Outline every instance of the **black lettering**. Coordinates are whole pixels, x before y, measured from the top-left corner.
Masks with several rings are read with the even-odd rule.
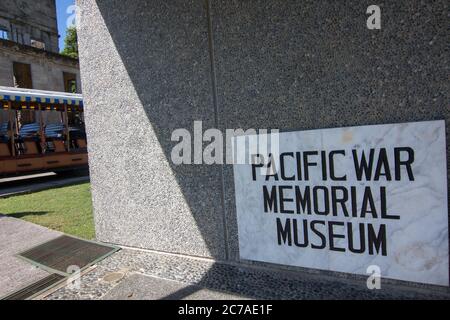
[[[380,187],[380,203],[381,209],[380,207],[381,214],[381,218],[386,219],[400,219],[400,216],[396,215],[388,215],[387,211],[386,196],[386,187]]]
[[[338,150],[334,151],[331,151],[329,154],[330,172],[330,178],[334,181],[346,181],[347,177],[346,175],[340,176],[341,177],[336,177],[335,173],[334,162],[334,157],[336,154],[340,154],[344,156],[346,155],[345,150]]]
[[[386,233],[386,226],[385,224],[381,224],[377,235],[372,224],[368,224],[368,242],[369,254],[373,256],[375,249],[377,254],[379,253],[381,247],[381,252],[382,256],[386,256],[387,254]]]
[[[380,177],[381,176],[385,176],[387,181],[391,181],[392,180],[389,163],[386,150],[385,148],[381,148],[379,154],[376,170],[375,169],[374,181],[379,181]]]
[[[297,178],[300,182],[302,179],[302,169],[301,158],[301,154],[300,152],[296,152],[296,156],[297,170]]]
[[[309,161],[308,157],[312,155],[318,155],[318,152],[316,151],[305,151],[307,152],[303,152],[304,171],[304,177],[306,181],[309,180],[309,167],[316,166],[317,166],[317,163],[315,162],[309,162]]]
[[[269,154],[269,161],[267,167],[266,177],[265,181],[268,181],[270,177],[274,177],[275,181],[278,181],[279,179],[276,166],[275,165],[272,154]]]
[[[395,168],[395,179],[398,181],[402,180],[401,179],[401,166],[405,166],[406,169],[408,174],[408,177],[410,181],[414,181],[414,177],[411,165],[414,161],[414,151],[412,148],[408,147],[400,147],[398,148],[394,148]],[[408,156],[407,160],[401,160],[401,152],[407,152]]]
[[[337,222],[329,221],[328,223],[328,227],[330,246],[330,250],[332,251],[345,252],[345,250],[344,248],[336,247],[334,244],[334,238],[343,239],[345,238],[345,235],[341,234],[336,234],[334,231],[333,227],[336,226],[344,226],[344,223],[342,222]]]
[[[256,181],[256,168],[259,168],[263,167],[264,164],[263,163],[260,159],[261,155],[259,154],[254,154],[256,155],[252,155],[252,177],[253,181]],[[259,164],[257,160],[256,162],[256,158],[258,158],[260,163]]]
[[[357,201],[356,196],[356,187],[352,186],[351,189],[351,193],[352,213],[352,217],[357,217],[358,215]]]
[[[359,224],[359,230],[360,248],[358,249],[357,250],[354,246],[353,232],[352,223],[348,222],[347,225],[348,241],[349,245],[349,249],[351,252],[360,254],[365,252],[365,225],[362,223]]]
[[[346,203],[348,200],[348,192],[346,188],[342,186],[334,186],[332,187],[331,188],[331,196],[332,200],[331,200],[333,208],[332,208],[334,217],[335,216],[337,216],[338,212],[338,202],[341,206],[342,210],[344,216],[348,217],[349,215],[346,205]],[[337,191],[341,191],[342,193],[342,197],[338,197],[337,192]]]
[[[292,186],[279,186],[280,207],[280,213],[291,214],[292,214],[295,212],[292,210],[285,209],[285,202],[293,202],[293,199],[291,198],[285,198],[284,194],[284,190],[292,190]]]
[[[263,186],[264,207],[265,212],[272,212],[276,213],[278,212],[277,203],[277,199],[276,186],[272,186],[270,194],[270,196],[268,191],[267,186]]]
[[[327,180],[327,170],[326,157],[326,153],[325,151],[321,151],[321,162],[322,176],[322,180],[325,181]]]
[[[281,175],[281,179],[287,181],[291,181],[295,180],[295,175],[290,176],[288,177],[286,176],[284,158],[287,156],[294,157],[294,154],[291,152],[287,153],[282,153],[280,156],[280,165]]]
[[[304,193],[302,194],[299,186],[295,186],[296,202],[296,212],[297,214],[304,213],[311,214],[311,205],[310,188],[309,186],[305,186]]]
[[[294,240],[294,244],[298,247],[307,247],[308,245],[308,222],[305,218],[303,221],[303,232],[304,236],[303,243],[300,243],[298,240],[298,235],[299,231],[297,225],[297,219],[293,219],[293,226]]]
[[[364,175],[367,181],[371,180],[372,171],[374,156],[374,149],[370,149],[369,158],[367,162],[365,154],[363,149],[361,155],[361,159],[359,162],[358,158],[357,151],[356,149],[352,150],[352,151],[355,169],[356,177],[358,181],[362,181],[362,176]]]
[[[310,222],[311,229],[321,240],[321,244],[319,245],[311,244],[311,248],[316,249],[324,249],[326,246],[326,239],[324,235],[318,230],[315,227],[316,224],[320,224],[324,226],[325,226],[325,222],[324,221],[314,220]]]
[[[318,215],[328,215],[330,207],[329,202],[329,193],[327,188],[323,186],[315,186],[313,189],[313,197],[314,209],[314,213]],[[323,202],[324,206],[323,211],[320,211],[319,206],[319,197],[318,193],[319,189],[323,191],[324,198]]]
[[[373,218],[377,218],[377,214],[375,204],[372,193],[370,187],[365,187],[362,203],[361,213],[360,217],[364,218],[366,215],[366,213],[371,213]]]
[[[289,246],[292,246],[291,225],[290,220],[288,217],[285,222],[285,226],[283,228],[280,218],[276,218],[277,228],[278,245],[286,244],[286,241]]]

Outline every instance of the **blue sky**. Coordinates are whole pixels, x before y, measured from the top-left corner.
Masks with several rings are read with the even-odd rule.
[[[75,0],[56,0],[57,12],[58,32],[60,36],[59,41],[59,46],[61,51],[63,50],[64,46],[64,41],[66,34],[66,29],[67,27],[66,22],[68,18],[69,18],[71,14],[66,12],[67,8],[75,3]]]

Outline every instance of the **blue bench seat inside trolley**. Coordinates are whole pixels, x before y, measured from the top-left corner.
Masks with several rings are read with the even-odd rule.
[[[7,122],[5,122],[0,124],[0,142],[8,142],[9,140],[9,123]]]
[[[8,132],[9,123],[8,122],[4,122],[0,124],[0,134],[7,134]]]
[[[23,125],[19,132],[19,138],[24,138],[35,137],[39,134],[40,128],[40,127],[39,123],[30,123],[32,124],[27,124]],[[62,124],[48,124],[45,128],[45,136],[48,138],[56,139],[61,138],[63,137],[64,129],[64,125]]]
[[[59,138],[63,138],[64,129],[64,125],[62,124],[48,124],[45,129],[45,134],[47,138],[51,138],[55,139]]]
[[[39,132],[40,128],[40,127],[39,123],[29,123],[31,124],[26,124],[24,125],[20,128],[18,137],[19,139],[36,137]]]

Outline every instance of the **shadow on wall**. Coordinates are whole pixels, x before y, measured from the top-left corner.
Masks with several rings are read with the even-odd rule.
[[[222,65],[217,75],[220,87],[217,99],[221,108],[220,114],[216,111],[210,53],[210,34],[208,30],[208,0],[145,1],[95,0],[127,75],[117,75],[117,82],[126,82],[122,78],[129,78],[139,99],[135,107],[144,110],[166,159],[158,159],[167,163],[212,257],[225,260],[232,254],[227,248],[229,237],[236,245],[236,231],[233,204],[223,201],[233,198],[233,180],[228,167],[201,165],[174,165],[171,160],[173,130],[183,127],[193,132],[193,121],[202,120],[204,129],[216,127],[223,129],[224,123],[230,128],[248,127],[298,129],[412,121],[448,118],[448,111],[441,107],[446,104],[443,72],[438,72],[441,68],[441,45],[416,47],[417,40],[410,30],[418,31],[420,35],[435,34],[436,20],[445,18],[426,8],[415,8],[399,2],[389,7],[384,13],[385,21],[390,21],[376,39],[365,27],[365,3],[351,0],[344,5],[336,2],[299,1],[212,1],[218,11],[226,7],[222,15],[226,16],[225,26],[217,24],[213,29],[221,33],[223,43],[215,42],[217,59]],[[207,286],[220,266],[214,265],[198,284]],[[140,178],[139,166],[134,166],[126,173],[130,181]],[[183,235],[183,225],[179,225],[178,235],[170,234],[168,238],[178,236],[192,246],[188,235]],[[423,108],[424,97],[430,97],[430,91],[440,92],[435,100],[427,102],[427,108]],[[133,123],[128,122],[127,133],[132,140],[134,131]],[[155,187],[160,188],[169,185],[164,181],[154,181]],[[95,90],[110,90],[106,85],[97,83]],[[173,199],[168,195],[161,204],[162,209]],[[177,224],[176,216],[169,212],[170,223]],[[132,187],[136,194],[143,193],[138,184]],[[161,239],[161,247],[152,249],[163,250],[166,239]],[[140,160],[139,155],[128,155],[129,159]],[[110,72],[115,77],[114,70],[103,71],[105,77]],[[414,67],[424,71],[419,74],[415,74]],[[227,214],[231,224],[223,223]],[[415,13],[420,9],[423,13],[417,18]],[[96,80],[92,75],[91,84]]]
[[[179,128],[188,129],[192,134],[194,121],[202,120],[204,129],[216,127],[212,91],[208,36],[207,1],[150,1],[140,0],[129,2],[117,0],[96,0],[96,3],[122,62],[138,96],[140,104],[137,108],[143,108],[165,157],[165,161],[168,165],[196,223],[211,256],[220,259],[227,259],[222,197],[221,167],[216,165],[173,165],[171,158],[172,149],[176,143],[171,141],[172,132]],[[133,165],[126,173],[131,184],[141,179],[139,168]],[[129,193],[139,201],[145,201],[140,194],[150,193],[150,190],[141,191],[138,184],[130,186],[139,188]],[[189,242],[189,235],[182,234],[183,230],[181,224],[177,230],[180,234],[167,234],[167,238],[184,238]],[[161,210],[169,210],[172,195],[168,193],[160,206]],[[172,225],[178,224],[177,217],[171,212],[167,212],[167,217]],[[155,181],[155,188],[164,188],[172,183],[165,181]],[[128,129],[132,139],[134,128],[128,123]],[[156,250],[174,251],[160,245]],[[130,160],[142,160],[129,154]],[[161,244],[168,239],[160,239]],[[190,253],[181,250],[177,253]],[[152,149],[144,152],[152,153]],[[147,233],[148,238],[154,236]]]
[[[165,160],[168,164],[190,210],[212,257],[219,259],[227,259],[224,220],[224,209],[222,199],[222,167],[215,165],[174,165],[171,160],[172,149],[175,144],[170,138],[174,129],[185,128],[193,132],[193,121],[202,120],[204,129],[216,127],[212,79],[209,54],[207,8],[207,1],[152,1],[150,10],[147,2],[143,0],[129,2],[105,0],[96,0],[97,5],[123,64],[133,85],[130,89],[135,91],[164,153]],[[226,266],[215,262],[196,283],[199,287],[187,287],[164,298],[165,299],[183,299],[193,294],[201,287],[262,299],[297,299],[311,297],[309,290],[321,290],[301,281],[296,281],[282,275],[274,276],[269,272],[263,272],[259,280],[255,282],[254,274],[236,266]],[[340,288],[338,284],[335,291],[330,291],[330,287],[324,287],[322,295],[331,297],[337,295]],[[130,179],[141,172],[132,167],[128,173]],[[165,182],[156,182],[155,187],[161,187]],[[124,11],[135,19],[124,17]],[[171,216],[173,223],[177,224],[176,217]],[[148,14],[140,15],[140,12],[150,13],[151,9],[151,19]],[[233,188],[231,180],[226,188]],[[172,201],[168,193],[166,201]],[[298,291],[296,286],[304,288]]]

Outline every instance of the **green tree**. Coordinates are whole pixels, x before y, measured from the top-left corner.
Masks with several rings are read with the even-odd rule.
[[[78,59],[78,51],[77,36],[77,32],[75,27],[68,27],[66,33],[66,37],[64,41],[65,45],[64,50],[60,54],[68,56],[72,58]]]

